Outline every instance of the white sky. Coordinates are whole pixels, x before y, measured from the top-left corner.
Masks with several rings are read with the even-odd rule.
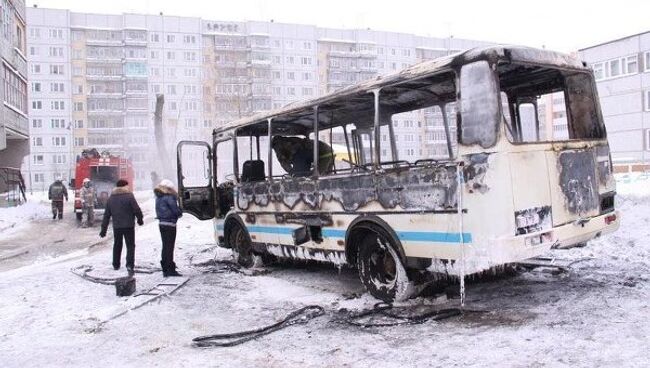
[[[348,28],[368,28],[379,30],[419,34],[424,36],[445,37],[451,35],[455,37],[539,47],[568,52],[618,38],[650,30],[650,0],[575,1],[571,0],[499,0],[491,1],[469,0],[390,0],[273,0],[108,0],[27,0],[27,7],[37,3],[39,7],[66,9],[81,12],[112,13],[145,13],[201,17],[205,19],[231,21],[258,20],[317,25],[323,27]]]

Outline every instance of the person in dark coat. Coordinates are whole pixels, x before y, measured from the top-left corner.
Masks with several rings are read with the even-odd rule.
[[[159,185],[154,190],[156,197],[156,215],[159,222],[159,228],[162,240],[161,265],[164,277],[173,276],[182,276],[176,269],[176,265],[174,262],[174,251],[176,235],[176,225],[178,218],[182,216],[182,211],[178,205],[178,198],[176,190],[173,183],[166,179],[161,181]]]
[[[133,194],[128,187],[128,182],[120,178],[117,183],[106,203],[105,210],[100,232],[100,237],[105,237],[109,223],[112,217],[114,238],[113,255],[113,260],[112,264],[115,270],[119,269],[120,265],[123,241],[126,243],[127,252],[126,257],[126,266],[129,274],[133,274],[134,270],[135,234],[135,220],[137,219],[138,225],[143,226],[143,214]]]
[[[59,178],[49,187],[48,194],[48,199],[51,200],[51,207],[53,215],[53,220],[57,218],[60,220],[63,218],[63,203],[64,197],[67,202],[68,200],[68,195],[67,190],[65,186]]]

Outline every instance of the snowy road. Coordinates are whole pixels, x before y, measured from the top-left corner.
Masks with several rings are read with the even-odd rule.
[[[70,268],[89,263],[105,275],[122,274],[110,270],[110,250],[108,246],[95,247],[96,251],[66,259],[33,264],[0,273],[0,353],[3,367],[52,366],[101,366],[342,367],[508,366],[519,367],[565,366],[598,367],[647,367],[649,362],[650,310],[650,197],[628,195],[618,198],[617,206],[624,212],[621,230],[611,236],[591,242],[588,247],[552,253],[562,258],[587,259],[573,265],[570,273],[557,275],[539,270],[489,282],[473,283],[468,286],[468,309],[487,311],[420,325],[373,329],[360,329],[330,322],[339,308],[358,310],[371,307],[376,301],[366,294],[348,299],[364,290],[353,269],[339,271],[330,267],[275,267],[268,275],[248,276],[237,273],[209,273],[207,268],[190,267],[190,257],[212,245],[211,224],[186,216],[180,221],[177,260],[190,281],[174,294],[98,326],[102,320],[127,306],[128,300],[115,297],[114,287],[91,283],[72,274]],[[190,343],[193,337],[212,333],[237,331],[261,326],[283,317],[292,310],[309,304],[317,304],[326,308],[327,314],[306,325],[295,326],[237,347],[206,349],[193,348]],[[136,230],[137,253],[136,264],[156,264],[161,250],[156,225],[149,215],[144,226]],[[162,278],[157,274],[137,274],[138,289],[143,290],[156,284]],[[457,305],[458,299],[446,300],[438,298],[441,307]],[[432,303],[433,298],[421,298],[408,302],[412,305]],[[65,235],[49,229],[47,234],[54,239]],[[227,258],[228,251],[217,250],[217,258]],[[39,220],[33,220],[30,232],[39,227]],[[152,203],[146,201],[142,208],[147,210]],[[214,254],[201,253],[204,258]]]

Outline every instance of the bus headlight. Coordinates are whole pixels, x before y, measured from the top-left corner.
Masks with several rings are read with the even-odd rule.
[[[515,212],[516,235],[521,235],[544,230],[550,228],[552,223],[551,210],[551,206],[544,206],[540,207],[535,207]]]

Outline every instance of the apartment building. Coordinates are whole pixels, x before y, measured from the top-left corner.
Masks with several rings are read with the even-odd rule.
[[[592,66],[597,83],[599,96],[612,153],[612,158],[615,164],[625,169],[641,170],[650,168],[650,32],[645,32],[582,49],[579,53],[580,57]]]
[[[30,103],[38,102],[49,108],[31,118],[42,120],[43,128],[33,128],[33,134],[49,144],[58,131],[67,133],[65,144],[39,151],[35,149],[30,159],[44,163],[30,167],[30,176],[48,182],[58,178],[70,178],[73,163],[83,149],[92,147],[125,155],[134,161],[138,187],[149,187],[149,172],[158,169],[153,130],[153,114],[157,94],[165,94],[163,125],[171,158],[178,140],[210,140],[212,128],[238,118],[285,105],[300,100],[312,98],[376,76],[397,71],[415,63],[484,44],[469,40],[428,38],[405,34],[364,30],[325,29],[313,26],[267,22],[227,22],[185,17],[131,14],[111,15],[77,13],[66,10],[27,8],[28,30],[38,36],[28,38],[28,47],[44,57],[30,60],[30,78],[36,83],[62,83],[62,91],[30,96]],[[448,154],[441,110],[436,108],[395,115],[392,123],[396,136],[400,158],[411,160]],[[69,168],[67,172],[58,167],[63,151],[70,152],[65,161]],[[50,47],[62,47],[61,56],[49,57]],[[65,119],[64,128],[52,128],[52,119]],[[381,155],[391,157],[390,146]],[[454,105],[443,107],[453,113]],[[52,100],[64,102],[51,106]]]
[[[2,59],[2,70],[3,88],[0,88],[3,104],[0,110],[0,167],[20,168],[24,158],[27,154],[29,149],[29,142],[27,86],[27,74],[26,43],[25,34],[26,30],[25,5],[24,0],[0,0],[0,55]],[[0,179],[0,194],[6,190],[4,181]]]

